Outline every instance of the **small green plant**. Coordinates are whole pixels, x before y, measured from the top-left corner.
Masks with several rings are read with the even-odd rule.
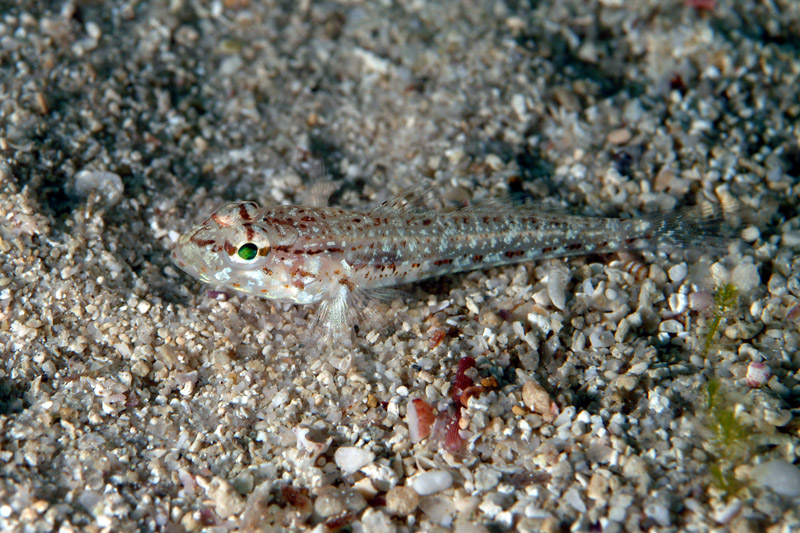
[[[713,379],[708,382],[706,389],[706,422],[711,432],[712,448],[716,461],[710,468],[713,482],[718,488],[730,494],[734,494],[741,488],[741,484],[735,479],[733,471],[737,466],[746,462],[751,452],[750,429],[741,422],[731,406],[731,402],[718,380]]]
[[[712,343],[713,339],[717,332],[723,319],[729,315],[737,305],[739,291],[733,283],[726,282],[719,285],[714,292],[713,298],[714,300],[714,305],[713,309],[714,315],[706,335],[703,351],[703,357],[707,356]]]

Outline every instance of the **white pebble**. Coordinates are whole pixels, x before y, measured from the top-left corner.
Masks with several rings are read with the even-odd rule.
[[[364,531],[368,531],[376,533],[392,533],[396,532],[397,528],[392,522],[391,518],[381,511],[376,509],[368,508],[364,512],[361,518],[361,524]]]
[[[220,478],[213,478],[205,488],[207,496],[214,502],[216,513],[223,519],[239,514],[245,509],[245,501],[229,482]]]
[[[585,513],[587,510],[586,506],[577,490],[573,487],[566,491],[563,497],[564,497],[565,501],[571,505],[574,509],[580,513]]]
[[[789,423],[793,419],[792,411],[787,409],[784,410],[780,409],[775,410],[771,409],[764,410],[763,418],[765,422],[776,427],[782,427]]]
[[[719,524],[725,525],[729,523],[733,518],[740,511],[742,504],[739,499],[734,499],[728,503],[720,506],[716,509],[712,515],[713,519]]]
[[[598,349],[607,348],[613,345],[615,341],[614,335],[611,332],[602,330],[596,330],[590,334],[590,342],[593,348]]]
[[[363,467],[373,462],[375,456],[373,452],[356,447],[346,446],[337,449],[334,455],[334,459],[337,466],[346,474],[353,474]]]
[[[717,262],[716,262],[711,265],[710,270],[711,275],[716,285],[721,285],[729,281],[730,275],[728,271],[724,266]]]
[[[742,263],[735,267],[731,275],[731,280],[740,292],[741,293],[746,293],[751,291],[757,287],[760,283],[760,277],[756,265],[749,263]]]
[[[753,226],[749,226],[743,230],[741,234],[742,239],[746,242],[754,242],[760,238],[760,231],[757,227]]]
[[[644,373],[649,367],[649,362],[639,362],[634,364],[629,368],[628,373],[634,375],[640,375]]]
[[[112,206],[119,202],[122,197],[124,189],[123,183],[119,175],[111,172],[88,170],[82,170],[74,176],[73,181],[74,190],[79,196],[87,197],[93,192],[108,205]]]
[[[102,35],[100,27],[94,22],[86,22],[85,28],[87,33],[92,40],[98,41]]]
[[[758,465],[752,470],[752,477],[757,484],[763,487],[768,487],[778,494],[792,498],[796,498],[800,497],[800,469],[791,463],[783,459],[779,459]]]
[[[800,230],[795,230],[793,231],[787,231],[782,233],[781,240],[781,244],[783,247],[792,248],[800,247]]]
[[[386,465],[378,463],[373,463],[365,466],[362,471],[371,481],[374,487],[383,492],[388,491],[397,485],[398,479],[396,472]]]
[[[710,293],[706,292],[697,292],[689,294],[689,305],[692,310],[697,311],[701,311],[707,308],[713,304],[713,297]]]
[[[547,307],[552,303],[547,289],[543,289],[533,294],[533,301],[537,304],[543,307]]]
[[[659,331],[670,333],[674,334],[683,332],[684,328],[683,324],[678,321],[673,319],[662,321],[659,326]]]
[[[553,424],[554,426],[559,427],[573,424],[572,423],[572,420],[576,413],[576,410],[574,406],[569,406],[562,411],[556,419]]]
[[[375,54],[368,50],[361,48],[356,48],[354,52],[356,56],[360,58],[363,63],[365,70],[384,75],[388,73],[392,66],[390,62]]]
[[[565,289],[571,278],[569,270],[562,265],[553,265],[548,274],[547,288],[551,301],[556,308],[564,311],[566,300]]]
[[[480,467],[475,474],[475,489],[480,492],[486,492],[496,487],[502,479],[503,474],[499,471],[490,467]]]
[[[527,315],[528,320],[531,324],[534,327],[544,335],[548,335],[551,330],[550,320],[546,317],[536,312],[532,312]]]
[[[679,293],[674,293],[670,295],[668,302],[670,307],[671,311],[676,314],[680,314],[684,312],[688,305],[688,298],[685,294]]]
[[[646,515],[651,518],[660,526],[666,528],[671,526],[671,519],[669,509],[664,502],[659,501],[647,505],[644,510]]]
[[[511,102],[511,106],[521,121],[526,121],[528,117],[527,107],[524,94],[516,94],[512,96]]]
[[[467,308],[471,313],[476,315],[479,314],[480,310],[479,308],[472,298],[468,297],[465,298],[465,303]]]
[[[453,478],[449,472],[441,470],[436,471],[431,471],[420,474],[413,480],[412,487],[419,495],[424,496],[431,495],[446,490],[452,486]]]
[[[687,264],[683,262],[672,267],[668,270],[668,274],[669,278],[672,282],[677,283],[681,282],[686,276],[688,272]]]

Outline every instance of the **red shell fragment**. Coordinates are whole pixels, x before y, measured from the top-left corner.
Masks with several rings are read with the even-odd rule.
[[[455,415],[446,415],[444,448],[451,452],[455,453],[461,450],[463,443],[460,433],[459,421],[460,419],[461,410],[457,409]]]
[[[476,395],[478,396],[487,390],[483,386],[471,386],[464,390],[460,396],[460,402],[463,407],[468,407],[468,401],[471,396]]]
[[[435,329],[432,334],[429,341],[429,349],[433,349],[440,345],[446,335],[445,331],[441,329]]]
[[[457,370],[454,384],[457,389],[464,390],[473,385],[473,380],[464,374],[467,370],[476,366],[476,362],[474,358],[467,356],[460,359]]]
[[[436,418],[432,406],[423,400],[419,399],[413,399],[408,402],[407,411],[410,438],[413,443],[420,442],[430,435],[432,426]]]

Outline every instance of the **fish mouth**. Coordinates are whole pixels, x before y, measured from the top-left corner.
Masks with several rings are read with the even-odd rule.
[[[188,235],[183,235],[173,247],[170,253],[173,263],[186,273],[199,280],[206,283],[210,282],[210,278],[207,273],[209,269],[205,261],[202,260],[202,255],[197,247],[191,243]]]

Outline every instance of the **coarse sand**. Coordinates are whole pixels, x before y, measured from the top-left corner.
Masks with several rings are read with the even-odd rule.
[[[450,531],[800,531],[800,95],[800,2],[711,0],[415,1],[133,0],[36,2],[0,2],[0,531]],[[315,310],[232,294],[196,282],[173,266],[168,253],[179,236],[227,200],[252,200],[264,205],[302,202],[323,167],[336,186],[335,205],[369,209],[411,184],[428,183],[435,208],[449,208],[515,192],[574,214],[635,217],[711,200],[728,209],[726,246],[697,241],[684,249],[580,257],[451,275],[403,287],[404,295],[369,308],[384,319],[359,325],[354,344],[308,345]]]

